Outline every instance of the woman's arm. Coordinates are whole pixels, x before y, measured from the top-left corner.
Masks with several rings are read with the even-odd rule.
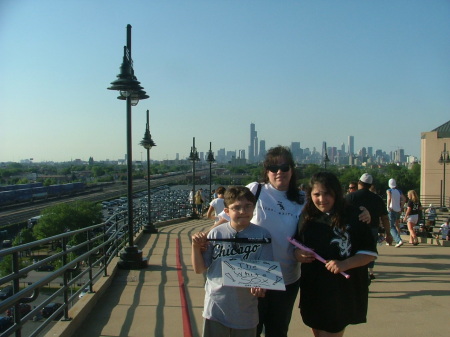
[[[362,212],[358,215],[360,216],[358,217],[361,222],[366,222],[364,223],[370,224],[371,222],[371,217],[370,213],[364,206],[360,206],[359,208]]]

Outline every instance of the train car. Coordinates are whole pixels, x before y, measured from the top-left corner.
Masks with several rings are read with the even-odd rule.
[[[74,188],[74,192],[77,193],[84,192],[85,188],[86,187],[84,183],[80,182],[75,182],[74,184],[73,182]]]
[[[42,182],[37,182],[35,183],[24,184],[8,185],[4,186],[0,186],[0,192],[7,191],[11,191],[15,190],[31,188],[44,186]]]
[[[47,192],[49,197],[57,197],[61,196],[63,191],[62,189],[62,185],[58,184],[57,186],[56,184],[54,185],[47,186]]]
[[[4,191],[0,192],[0,206],[6,206],[14,203],[14,199],[16,192],[15,190],[11,190],[9,191]]]
[[[48,197],[47,187],[43,186],[39,187],[32,188],[32,196],[33,200],[35,200],[44,199]]]
[[[84,192],[86,187],[84,183],[76,182],[77,183],[62,184],[58,184],[47,186],[39,186],[31,188],[15,190],[5,191],[0,191],[0,206],[13,205],[11,204],[30,202],[37,200],[49,198],[56,198],[64,196],[73,195],[79,193]]]
[[[20,203],[32,201],[33,196],[31,187],[27,189],[15,190],[16,193],[14,197],[14,202],[16,203]]]

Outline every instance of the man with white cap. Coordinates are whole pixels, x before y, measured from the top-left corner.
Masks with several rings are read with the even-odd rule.
[[[402,209],[406,199],[401,191],[397,189],[397,185],[395,179],[391,178],[388,183],[390,188],[386,191],[387,195],[387,206],[388,214],[390,225],[390,231],[394,241],[397,243],[395,246],[397,248],[403,245],[403,243],[397,228]]]
[[[357,184],[358,186],[358,190],[346,195],[346,199],[350,204],[358,207],[363,206],[369,211],[371,218],[370,227],[375,244],[378,239],[378,232],[381,221],[385,230],[387,243],[391,244],[393,239],[390,233],[390,226],[388,216],[388,212],[386,209],[386,205],[380,196],[370,191],[370,188],[373,183],[373,178],[369,173],[364,173],[360,178]],[[373,273],[374,261],[368,265],[369,271],[369,276],[371,280],[376,278]]]

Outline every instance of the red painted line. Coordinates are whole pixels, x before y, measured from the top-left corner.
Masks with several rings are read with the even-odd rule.
[[[176,239],[176,256],[177,270],[181,302],[182,314],[183,325],[184,337],[192,337],[192,329],[189,312],[186,297],[186,293],[183,275],[182,274],[182,270],[180,256],[180,244],[179,239]]]

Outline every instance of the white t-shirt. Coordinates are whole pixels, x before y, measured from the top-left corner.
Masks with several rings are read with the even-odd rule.
[[[271,234],[274,260],[279,262],[281,267],[284,280],[286,285],[292,284],[300,278],[300,265],[294,257],[294,246],[286,238],[295,236],[300,215],[304,205],[288,200],[285,191],[279,191],[269,184],[261,184],[261,190],[251,222],[262,227],[267,229]],[[247,185],[253,194],[256,194],[258,183],[254,182]]]
[[[224,209],[224,199],[222,198],[216,198],[210,202],[210,206],[214,207],[215,213],[216,218]]]
[[[387,191],[390,191],[391,195],[390,204],[387,206],[390,208],[394,211],[396,212],[400,212],[401,211],[401,207],[400,203],[401,199],[401,192],[397,189],[390,189]]]

